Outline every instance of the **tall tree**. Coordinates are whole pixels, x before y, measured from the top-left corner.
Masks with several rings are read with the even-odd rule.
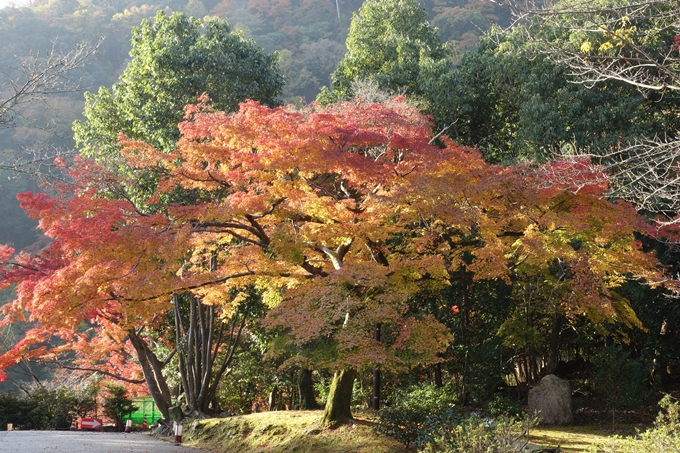
[[[23,318],[28,311],[38,325],[28,336],[40,342],[57,330],[72,332],[85,320],[119,341],[129,340],[134,347],[150,391],[167,417],[168,390],[160,372],[165,361],[155,357],[153,348],[141,335],[169,308],[170,295],[192,291],[207,305],[219,305],[232,312],[231,287],[263,283],[246,277],[265,277],[267,282],[306,280],[309,275],[322,277],[343,260],[340,251],[348,252],[347,234],[362,236],[351,221],[363,212],[358,200],[346,199],[345,191],[352,194],[352,182],[362,188],[367,200],[380,206],[380,184],[396,176],[402,167],[408,172],[410,166],[392,151],[384,154],[376,150],[406,135],[426,135],[427,121],[406,107],[352,106],[327,112],[272,110],[250,103],[235,117],[202,114],[183,126],[185,136],[176,152],[165,154],[137,144],[126,155],[131,166],[159,172],[158,198],[174,191],[178,185],[199,195],[191,205],[174,205],[148,216],[129,200],[99,197],[101,189],[115,194],[126,182],[119,176],[85,162],[74,171],[75,185],[64,189],[73,191],[70,196],[62,195],[63,203],[27,194],[23,200],[33,215],[42,219],[42,229],[55,238],[48,250],[31,260],[20,255],[15,262],[15,274],[3,276],[3,285],[20,280],[17,303],[7,307],[4,322]],[[5,355],[5,364],[17,354],[29,354],[31,341],[23,341]],[[304,225],[311,231],[309,241],[287,237]],[[364,213],[363,229],[378,228],[381,220]],[[50,286],[50,303],[38,303],[37,293]],[[332,176],[337,171],[351,179],[344,183]],[[62,267],[62,273],[42,273],[51,266]],[[66,319],[55,315],[63,310],[74,315]],[[369,172],[364,168],[366,161],[374,161]],[[123,239],[133,233],[140,241]],[[241,281],[230,286],[228,282],[239,277]],[[327,223],[336,215],[339,224]],[[206,264],[215,258],[215,269]],[[45,352],[38,347],[33,353],[39,355]],[[326,264],[319,268],[312,259]],[[346,150],[365,150],[358,154]],[[375,154],[365,155],[375,147]]]
[[[168,16],[160,10],[153,20],[145,20],[139,28],[133,29],[131,61],[112,90],[102,87],[97,94],[86,93],[85,122],[74,122],[74,136],[82,154],[95,158],[116,170],[132,171],[138,177],[124,185],[108,186],[109,195],[121,198],[137,198],[139,210],[149,209],[142,205],[144,198],[153,191],[155,181],[149,173],[136,172],[124,164],[117,143],[119,133],[134,139],[143,139],[157,148],[167,152],[174,147],[180,135],[177,125],[182,120],[184,105],[195,101],[203,93],[209,93],[216,107],[226,111],[235,111],[241,101],[255,99],[270,105],[275,104],[283,86],[283,79],[278,70],[275,56],[268,54],[261,48],[232,30],[226,22],[217,18],[195,19],[178,12]],[[219,373],[213,376],[213,363],[222,350],[222,342],[229,338],[231,348],[236,347],[243,326],[230,336],[222,336],[223,330],[216,326],[214,308],[198,304],[209,319],[189,317],[185,330],[181,324],[176,326],[178,345],[185,334],[191,346],[203,349],[190,352],[190,357],[203,360],[191,362],[192,368],[182,361],[181,372],[190,410],[206,412],[226,367],[217,366]],[[151,364],[156,363],[156,359],[136,332],[129,330],[130,339],[141,354],[148,357]],[[169,393],[160,388],[163,399],[169,401]],[[196,308],[196,300],[190,299],[189,305]],[[183,318],[176,315],[175,320],[179,323]],[[193,379],[189,380],[186,373],[192,373]],[[154,383],[164,380],[157,376]],[[187,194],[175,194],[181,198]]]
[[[431,26],[427,20],[427,12],[423,3],[418,0],[367,0],[353,17],[346,42],[347,52],[331,75],[332,91],[322,90],[317,100],[327,102],[336,99],[350,99],[355,96],[353,85],[359,82],[372,82],[377,84],[378,88],[393,95],[403,94],[423,102],[424,111],[435,114],[435,122],[440,123],[436,103],[443,94],[439,91],[445,88],[445,78],[453,70],[448,58],[448,52],[440,40],[437,29]]]
[[[536,160],[545,161],[579,151],[599,155],[607,154],[620,142],[651,133],[674,121],[661,114],[669,105],[663,100],[646,98],[632,87],[613,81],[591,89],[572,83],[565,68],[541,55],[534,55],[524,25],[505,31],[494,28],[482,38],[476,50],[466,53],[451,79],[450,98],[442,103],[441,108],[454,124],[447,133],[464,144],[478,147],[488,161],[509,164],[518,161]]]
[[[237,110],[239,102],[252,98],[267,105],[275,105],[283,86],[283,79],[277,68],[276,56],[268,54],[251,40],[247,40],[237,33],[223,20],[214,17],[203,19],[190,18],[181,13],[166,14],[160,10],[153,20],[144,20],[140,27],[133,28],[131,60],[118,82],[110,89],[102,86],[96,94],[86,92],[85,121],[74,122],[74,138],[82,154],[97,159],[115,158],[120,150],[117,144],[118,134],[125,134],[128,138],[143,140],[160,150],[169,151],[174,147],[180,135],[177,125],[182,119],[185,105],[195,102],[203,93],[207,93],[216,108],[229,112]]]
[[[677,3],[672,0],[650,1],[629,0],[621,1],[602,0],[595,2],[566,1],[547,2],[540,8],[527,8],[527,4],[510,0],[504,3],[510,4],[520,18],[531,18],[531,26],[526,30],[534,50],[566,67],[573,82],[596,88],[616,82],[630,85],[655,101],[667,101],[661,113],[666,120],[677,118],[677,97],[680,93],[680,72],[677,65],[680,60],[677,9]],[[634,202],[645,211],[657,213],[662,224],[679,222],[680,199],[676,176],[678,141],[678,125],[671,122],[670,126],[622,143],[605,156],[602,160],[617,177],[612,188],[616,194]]]
[[[427,20],[427,12],[423,4],[416,0],[392,0],[386,1],[368,0],[353,17],[346,43],[347,53],[332,75],[332,87],[343,98],[351,89],[351,82],[358,80],[372,80],[377,81],[381,89],[397,93],[401,91],[411,94],[423,94],[417,82],[421,59],[428,58],[437,60],[445,58],[447,54],[440,40],[436,29],[430,26]]]
[[[248,101],[233,115],[212,111],[204,104],[189,107],[178,146],[167,154],[140,142],[127,142],[123,154],[130,166],[157,174],[154,200],[169,196],[179,188],[195,194],[190,203],[173,203],[149,215],[127,200],[99,196],[103,187],[113,191],[123,177],[86,162],[74,170],[77,182],[61,200],[26,193],[23,203],[54,241],[36,257],[21,256],[10,262],[11,250],[3,248],[2,284],[17,283],[17,299],[4,308],[4,323],[28,317],[36,324],[29,337],[0,357],[3,368],[22,354],[45,354],[39,344],[56,331],[69,332],[88,321],[119,341],[131,340],[153,396],[163,401],[162,360],[153,357],[151,344],[136,339],[169,309],[172,294],[191,292],[204,303],[231,312],[242,302],[230,295],[253,286],[264,291],[264,300],[274,308],[270,320],[294,346],[322,345],[314,360],[337,373],[327,407],[327,424],[350,416],[351,385],[358,370],[377,365],[394,368],[436,362],[451,337],[443,325],[425,313],[410,309],[421,291],[443,289],[450,274],[464,269],[478,279],[511,281],[513,268],[527,262],[546,267],[556,252],[573,268],[572,297],[564,302],[566,314],[587,312],[616,317],[610,290],[626,276],[653,273],[654,260],[637,247],[633,233],[645,227],[631,207],[602,200],[603,186],[598,178],[570,165],[510,169],[486,164],[479,153],[444,140],[444,148],[433,146],[429,120],[399,100],[386,104],[339,103],[324,109],[314,105],[299,111],[289,107],[272,109]],[[386,333],[377,343],[371,327],[380,322]],[[594,243],[588,247],[571,246],[579,237]],[[300,347],[301,355],[315,348]]]

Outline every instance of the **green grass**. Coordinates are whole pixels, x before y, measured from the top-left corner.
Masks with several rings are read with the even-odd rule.
[[[586,452],[591,446],[595,446],[604,442],[608,438],[613,435],[611,428],[604,425],[590,424],[592,425],[556,426],[540,426],[531,430],[530,435],[530,442],[537,445],[555,447],[559,444],[564,452]],[[616,433],[620,435],[623,433],[631,430],[624,429]]]
[[[322,429],[319,424],[323,411],[286,411],[260,413],[221,419],[204,419],[185,425],[185,434],[184,439],[187,444],[219,453],[273,453],[294,452],[305,453],[309,452],[322,453],[402,453],[415,451],[406,449],[399,442],[374,434],[372,428],[375,422],[367,415],[355,414],[356,423],[342,426],[333,430]]]
[[[220,419],[203,419],[185,425],[184,440],[186,444],[218,453],[278,453],[289,452],[308,453],[412,453],[416,451],[413,447],[406,449],[400,442],[375,434],[372,429],[376,422],[371,412],[355,413],[356,423],[342,426],[333,430],[324,429],[319,426],[323,411],[283,411],[281,412],[267,412]],[[585,452],[591,447],[603,442],[612,435],[611,426],[592,424],[572,426],[542,426],[532,429],[530,436],[530,442],[537,445],[554,447],[560,445],[564,452]],[[633,432],[632,428],[617,432]]]

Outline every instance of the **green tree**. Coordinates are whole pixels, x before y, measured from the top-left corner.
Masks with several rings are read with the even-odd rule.
[[[202,19],[188,18],[184,13],[174,13],[168,16],[160,10],[153,20],[145,20],[133,30],[131,55],[132,59],[117,83],[110,89],[102,86],[96,94],[86,92],[85,121],[74,122],[74,138],[83,155],[100,159],[118,154],[117,135],[122,133],[133,139],[141,139],[160,150],[169,151],[180,137],[177,125],[183,118],[185,105],[195,102],[202,93],[207,93],[216,109],[231,112],[237,109],[239,103],[247,99],[253,99],[270,106],[275,104],[283,86],[283,79],[277,68],[276,55],[268,54],[251,40],[247,40],[237,33],[223,20],[214,17]]]
[[[395,94],[403,94],[424,101],[426,110],[432,104],[430,100],[437,97],[438,93],[432,89],[441,86],[433,82],[449,73],[452,67],[447,58],[448,54],[439,37],[437,29],[428,24],[426,7],[418,0],[367,0],[352,20],[346,42],[347,53],[331,76],[332,92],[324,88],[317,99],[322,102],[354,97],[353,84],[360,81],[376,82],[380,89]]]
[[[526,41],[526,28],[518,26],[508,32],[493,28],[481,41],[477,49],[464,55],[460,66],[452,76],[447,99],[443,99],[439,104],[443,112],[438,116],[456,122],[447,133],[465,145],[478,147],[487,161],[509,163],[519,160],[546,160],[577,149],[600,155],[607,153],[621,141],[650,133],[671,120],[660,113],[669,106],[667,100],[646,97],[630,86],[614,81],[589,89],[579,84],[570,83],[567,69],[550,61],[544,56],[531,54],[531,45]]]
[[[122,385],[110,383],[106,387],[106,393],[102,405],[104,414],[113,419],[120,425],[124,425],[124,419],[137,409],[129,395],[128,390]]]
[[[678,32],[678,5],[676,0],[647,1],[637,0],[599,0],[592,2],[562,0],[541,2],[534,10],[521,1],[505,0],[523,18],[531,18],[526,34],[532,54],[547,58],[565,67],[571,81],[593,89],[605,89],[613,83],[625,84],[639,91],[652,101],[649,106],[651,112],[663,120],[660,127],[652,128],[641,134],[629,134],[609,152],[604,162],[613,176],[612,191],[618,196],[632,202],[641,210],[659,214],[661,223],[680,224],[680,200],[676,172],[667,170],[677,165],[679,145],[678,134],[678,97],[680,93],[680,36]],[[672,241],[677,241],[677,233],[671,231]]]

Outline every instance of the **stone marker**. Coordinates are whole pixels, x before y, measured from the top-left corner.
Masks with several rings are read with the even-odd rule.
[[[571,396],[571,387],[568,382],[554,375],[550,374],[541,379],[538,385],[529,391],[528,400],[528,412],[531,417],[536,416],[540,424],[546,424],[563,425],[573,423],[573,416]]]

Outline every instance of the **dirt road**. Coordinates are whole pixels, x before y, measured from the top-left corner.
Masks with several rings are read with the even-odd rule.
[[[143,434],[139,434],[57,431],[0,431],[0,453],[124,453],[202,453],[202,451],[184,446],[177,446],[173,443],[159,440]]]

